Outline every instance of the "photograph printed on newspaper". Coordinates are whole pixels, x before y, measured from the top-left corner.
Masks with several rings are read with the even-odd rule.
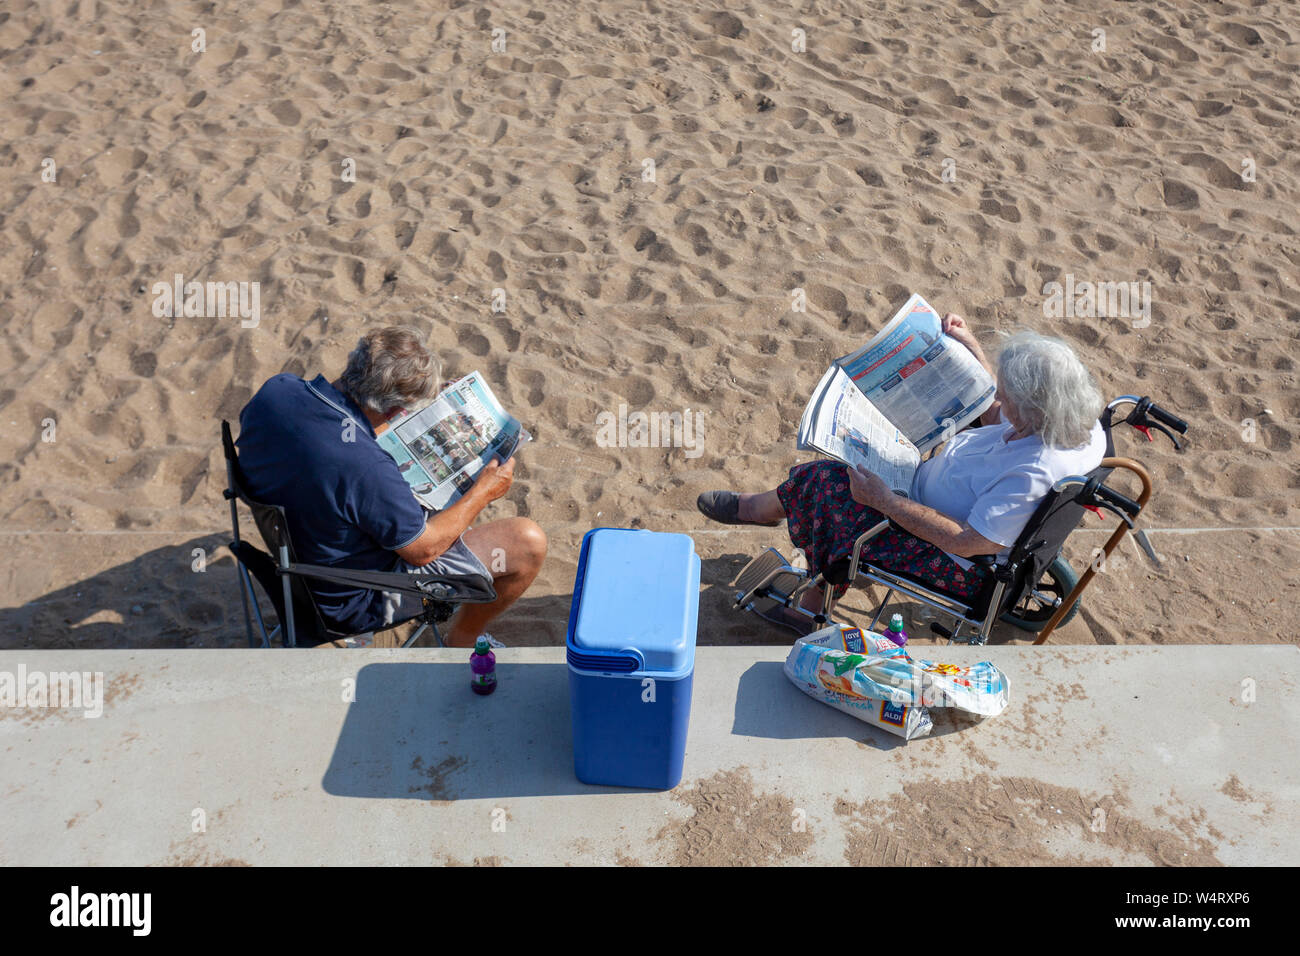
[[[426,405],[414,410],[407,410],[377,430],[377,443],[395,460],[417,499],[428,508],[437,511],[446,508],[468,491],[485,464],[494,458],[504,463],[531,437],[518,421],[505,411],[479,373],[474,372],[453,383]]]

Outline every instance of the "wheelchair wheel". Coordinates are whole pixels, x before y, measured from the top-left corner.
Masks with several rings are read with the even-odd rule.
[[[1051,602],[1060,602],[1072,591],[1078,579],[1070,564],[1063,558],[1058,556],[1048,567],[1035,587],[1027,590],[1015,607],[1001,615],[1000,620],[1019,628],[1035,633],[1041,631],[1056,610],[1058,605]],[[1081,601],[1077,600],[1064,616],[1058,626],[1063,626],[1077,614]]]

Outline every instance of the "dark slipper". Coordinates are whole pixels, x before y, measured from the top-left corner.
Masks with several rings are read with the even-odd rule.
[[[699,495],[697,499],[697,507],[702,514],[716,522],[732,525],[760,525],[768,527],[778,526],[780,521],[767,523],[748,521],[739,518],[739,494],[731,491],[710,491]]]

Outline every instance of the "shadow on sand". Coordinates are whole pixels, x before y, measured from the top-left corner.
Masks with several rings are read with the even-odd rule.
[[[230,536],[218,532],[156,549],[17,606],[0,607],[0,649],[248,647],[233,558],[226,546]],[[702,560],[699,625],[696,642],[700,645],[790,645],[794,633],[732,608],[734,591],[729,584],[752,556],[741,552]],[[572,597],[570,593],[535,597],[526,595],[493,626],[493,633],[512,646],[563,646]],[[845,618],[860,626],[870,622],[873,606],[866,591],[854,591],[840,604]],[[994,629],[990,643],[1025,643],[1026,633],[999,623]],[[907,612],[907,604],[896,600],[886,607],[882,621],[895,611]],[[273,608],[259,593],[269,628],[275,620]]]

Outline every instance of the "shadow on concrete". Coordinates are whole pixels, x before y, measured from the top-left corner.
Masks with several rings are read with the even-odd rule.
[[[802,692],[785,676],[781,662],[757,662],[743,673],[738,686],[731,732],[736,735],[777,739],[849,738],[873,749],[886,751],[909,744],[903,738],[815,700]],[[934,727],[928,736],[914,740],[912,744],[962,731],[979,723],[979,718],[949,708],[930,708]]]
[[[470,691],[468,665],[459,662],[374,664],[363,667],[358,674],[355,703],[351,704],[322,785],[327,793],[343,797],[436,800],[641,792],[637,789],[583,785],[574,773],[567,664],[498,664],[499,685],[496,693],[483,698]]]

